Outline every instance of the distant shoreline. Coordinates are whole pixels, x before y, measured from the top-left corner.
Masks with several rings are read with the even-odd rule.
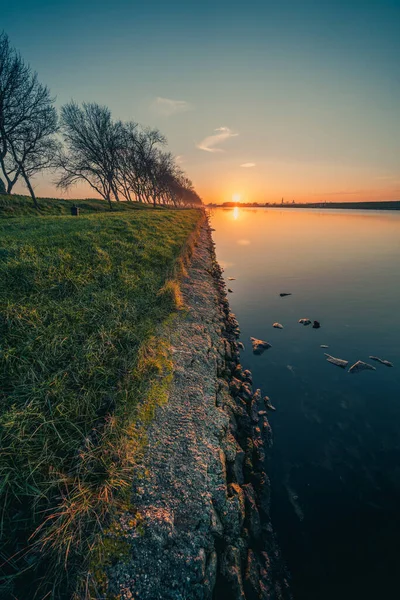
[[[383,201],[361,202],[325,202],[295,204],[291,203],[284,204],[240,203],[231,203],[231,202],[220,204],[209,204],[206,206],[213,208],[232,208],[236,207],[249,208],[271,208],[294,209],[348,209],[353,210],[357,209],[362,210],[400,210],[400,200],[396,201]]]

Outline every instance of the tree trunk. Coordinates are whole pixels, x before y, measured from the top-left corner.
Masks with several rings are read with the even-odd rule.
[[[110,210],[114,210],[112,208],[112,203],[110,194],[106,194],[108,195],[104,198],[108,201]]]
[[[40,208],[36,198],[36,196],[33,189],[28,176],[26,174],[25,170],[21,166],[21,172],[32,198],[34,205],[34,207],[38,210]]]

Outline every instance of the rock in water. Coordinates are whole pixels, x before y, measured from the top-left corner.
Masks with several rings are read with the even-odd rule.
[[[230,293],[233,293],[233,290],[229,288],[228,289],[227,291]]]
[[[375,370],[377,369],[373,366],[369,364],[359,360],[355,364],[351,366],[348,372],[351,373],[355,373],[360,372],[364,370]]]
[[[269,410],[276,411],[276,408],[272,405],[269,397],[267,396],[265,396],[263,400],[264,400],[265,407],[269,409]]]
[[[313,324],[313,328],[317,328],[316,329],[321,327],[320,323],[318,321],[314,320]]]
[[[370,359],[378,362],[388,367],[393,367],[393,363],[390,362],[390,361],[373,356],[369,356]]]
[[[306,318],[301,318],[300,320],[299,318],[299,323],[304,325],[305,326],[309,325],[310,323],[311,325],[311,320]]]
[[[256,338],[252,337],[250,338],[252,345],[253,353],[258,355],[263,353],[263,352],[271,347],[271,343],[270,345],[267,341],[260,340]]]
[[[322,348],[326,348],[324,349],[329,348],[329,346],[324,344],[319,346]]]
[[[273,322],[273,326],[274,328],[283,329],[283,325],[277,322],[275,322],[274,324]]]
[[[226,278],[230,281],[232,281],[236,280],[236,278],[230,277]]]
[[[282,297],[293,295],[292,294],[292,293],[281,293],[279,294],[281,298]]]
[[[239,349],[245,350],[244,344],[240,341],[238,343],[238,348],[241,348]]]
[[[348,361],[342,359],[336,358],[326,353],[323,354],[327,357],[327,361],[333,364],[342,368],[346,368],[348,364]]]

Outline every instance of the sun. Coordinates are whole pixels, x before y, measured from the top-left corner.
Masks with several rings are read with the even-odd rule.
[[[235,193],[234,195],[233,193],[232,200],[233,202],[238,203],[241,201],[241,195],[239,193]]]

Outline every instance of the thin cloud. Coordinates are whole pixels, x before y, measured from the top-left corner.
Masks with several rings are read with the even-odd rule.
[[[183,100],[177,100],[160,97],[157,97],[152,104],[152,109],[160,115],[165,116],[171,116],[178,113],[186,112],[195,108],[191,104]]]
[[[245,168],[251,168],[256,166],[256,164],[254,163],[248,162],[250,163],[245,163],[240,165],[240,167]]]
[[[205,151],[214,153],[217,152],[224,152],[224,150],[218,147],[222,143],[229,139],[229,138],[238,136],[238,133],[234,133],[230,128],[226,127],[221,127],[216,129],[214,134],[205,138],[203,141],[197,144],[197,148]]]

